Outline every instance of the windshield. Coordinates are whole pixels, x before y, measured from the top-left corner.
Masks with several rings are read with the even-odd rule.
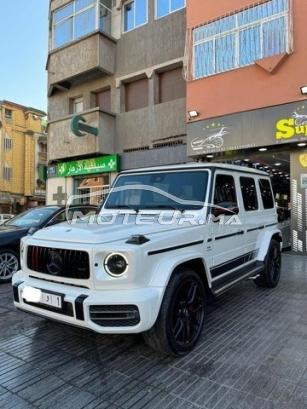
[[[6,226],[27,227],[34,227],[40,225],[40,224],[45,222],[55,211],[54,209],[42,208],[35,208],[22,213],[21,214],[16,216],[10,220],[5,223]]]
[[[116,208],[148,209],[171,209],[183,211],[202,208],[205,198],[208,180],[208,170],[194,171],[185,170],[183,171],[175,171],[148,173],[119,176],[112,188],[110,193],[106,200],[104,207],[105,209]]]

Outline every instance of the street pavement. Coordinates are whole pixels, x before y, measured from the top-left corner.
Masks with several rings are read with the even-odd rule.
[[[274,289],[257,288],[251,280],[245,282],[221,296],[208,307],[206,322],[201,339],[196,349],[186,357],[180,358],[164,357],[152,351],[143,341],[141,335],[102,335],[52,322],[15,310],[12,304],[11,284],[0,284],[0,409],[82,409],[129,409],[167,409],[307,409],[307,257],[293,255],[287,250],[282,256],[282,275],[279,285]]]

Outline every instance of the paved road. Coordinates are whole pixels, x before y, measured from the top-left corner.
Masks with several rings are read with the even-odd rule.
[[[86,331],[54,323],[16,311],[12,305],[11,284],[0,285],[0,409],[59,409],[117,409],[140,408],[171,409],[307,409],[307,257],[295,256],[285,252],[283,256],[282,278],[278,287],[272,290],[258,288],[250,281],[241,284],[220,297],[208,310],[206,323],[201,340],[196,350],[184,358],[176,359],[159,356],[144,344],[140,336],[102,336]]]

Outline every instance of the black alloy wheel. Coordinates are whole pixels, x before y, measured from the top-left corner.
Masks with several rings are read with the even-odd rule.
[[[156,323],[150,330],[143,334],[145,341],[153,348],[158,351],[171,356],[184,356],[195,348],[201,334],[204,322],[205,310],[205,291],[204,286],[200,278],[194,271],[186,269],[178,269],[171,278],[167,287]]]

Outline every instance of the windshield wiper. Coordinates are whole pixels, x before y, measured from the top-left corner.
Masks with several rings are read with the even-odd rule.
[[[139,213],[139,209],[134,207],[130,205],[113,205],[111,206],[110,207],[110,208],[119,209],[129,209],[135,211],[137,213]]]
[[[164,204],[166,205],[156,205],[155,208],[161,209],[165,208],[166,209],[172,209],[177,211],[181,213],[184,213],[185,211],[185,209],[181,209],[173,205],[169,204]]]

